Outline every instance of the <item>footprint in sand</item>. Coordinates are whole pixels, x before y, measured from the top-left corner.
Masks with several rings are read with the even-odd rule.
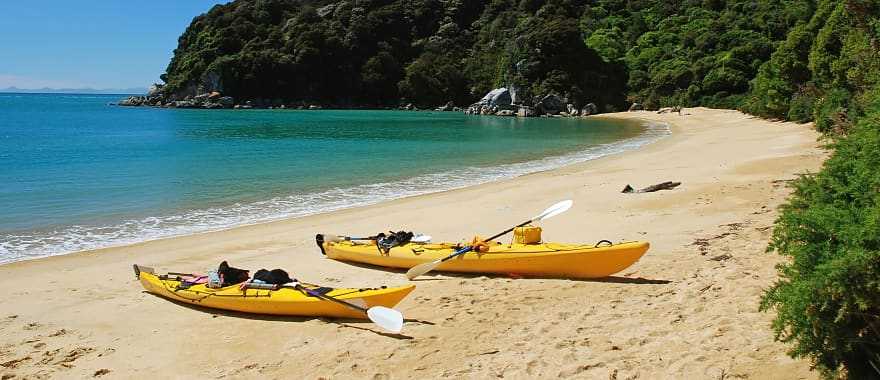
[[[36,322],[33,322],[29,323],[22,328],[25,330],[34,330],[42,326],[40,323]]]
[[[93,377],[99,377],[107,374],[111,372],[109,369],[103,368],[105,369],[100,369],[96,371],[93,375]]]
[[[95,350],[94,348],[88,347],[77,347],[69,352],[61,359],[56,363],[66,367],[72,367],[72,363],[78,359]]]
[[[0,367],[8,368],[9,369],[13,369],[17,367],[24,362],[33,359],[29,356],[26,356],[26,357],[15,359],[1,363],[0,362]]]

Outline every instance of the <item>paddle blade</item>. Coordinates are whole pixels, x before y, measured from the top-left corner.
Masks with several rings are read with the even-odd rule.
[[[402,329],[404,320],[403,319],[403,315],[397,310],[381,306],[376,306],[368,309],[367,311],[367,315],[370,320],[385,330],[395,333],[400,333]]]
[[[420,264],[410,269],[406,272],[406,276],[409,280],[413,280],[413,279],[431,271],[440,265],[442,263],[441,259],[429,262]]]
[[[573,200],[564,200],[566,201],[561,201],[553,205],[548,208],[543,212],[531,220],[534,222],[545,220],[560,214],[570,209],[573,204]]]
[[[337,242],[341,242],[347,240],[346,238],[337,235],[331,234],[323,234],[324,240],[326,242],[332,242],[336,243]]]
[[[418,236],[414,236],[411,240],[411,242],[418,243],[426,243],[431,241],[432,237],[429,235],[416,235]]]

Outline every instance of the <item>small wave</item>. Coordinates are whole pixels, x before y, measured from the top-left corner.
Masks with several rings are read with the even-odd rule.
[[[394,199],[462,188],[553,169],[635,149],[658,140],[670,134],[670,130],[667,124],[648,124],[645,131],[637,137],[616,142],[594,146],[582,151],[525,162],[499,165],[491,167],[467,167],[445,172],[425,174],[401,181],[367,184],[344,188],[335,188],[320,192],[278,197],[263,201],[190,211],[176,215],[128,220],[116,225],[98,226],[70,226],[62,229],[0,236],[0,264],[74,252],[129,244],[162,238],[219,230],[233,227],[334,211],[347,208],[374,204]]]

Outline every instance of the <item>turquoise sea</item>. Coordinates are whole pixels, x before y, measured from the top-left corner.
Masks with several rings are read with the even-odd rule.
[[[123,97],[116,95],[0,94],[0,263],[45,256],[318,213],[402,197],[458,188],[550,169],[638,147],[668,134],[664,127],[600,120],[545,118],[522,119],[466,115],[452,112],[260,110],[186,110],[118,107],[109,104]]]

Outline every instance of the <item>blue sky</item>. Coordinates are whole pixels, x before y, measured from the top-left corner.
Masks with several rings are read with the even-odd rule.
[[[177,44],[177,39],[194,17],[209,10],[213,5],[229,1],[187,0],[112,1],[106,0],[63,1],[58,0],[0,0],[0,88],[12,86],[23,88],[113,88],[146,87],[155,82],[164,71]]]

